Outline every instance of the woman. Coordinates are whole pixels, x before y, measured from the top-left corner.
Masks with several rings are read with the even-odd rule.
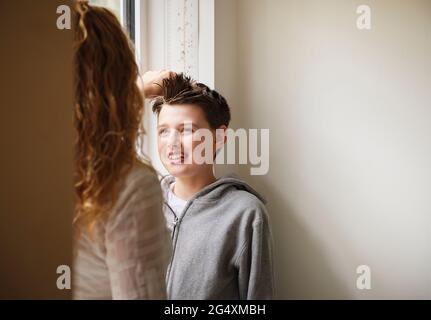
[[[141,140],[143,132],[141,125],[144,105],[142,91],[149,96],[157,95],[162,90],[157,84],[162,82],[169,72],[145,74],[141,91],[137,84],[138,69],[131,46],[118,21],[111,12],[103,8],[91,6],[82,1],[76,3],[75,48],[75,116],[74,123],[76,131],[75,160],[76,183],[75,188],[77,201],[74,224],[76,231],[74,274],[74,299],[166,299],[165,272],[169,257],[169,239],[162,213],[162,198],[158,180],[153,168],[138,155],[137,146],[142,146]]]

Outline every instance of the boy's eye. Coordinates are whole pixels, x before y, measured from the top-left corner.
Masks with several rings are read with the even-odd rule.
[[[193,129],[191,128],[183,128],[183,134],[192,134],[193,133]]]
[[[159,136],[166,136],[168,134],[168,130],[164,128],[165,129],[160,129],[159,132]]]

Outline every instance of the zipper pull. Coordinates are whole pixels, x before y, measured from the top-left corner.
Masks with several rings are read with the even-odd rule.
[[[176,231],[176,227],[178,223],[179,220],[177,216],[175,216],[172,230],[172,240],[174,239],[175,231]]]

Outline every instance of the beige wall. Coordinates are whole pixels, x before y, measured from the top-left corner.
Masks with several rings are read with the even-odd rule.
[[[356,9],[363,1],[341,0],[216,0],[216,49],[216,87],[232,101],[235,128],[270,128],[270,173],[261,177],[249,177],[246,167],[234,167],[268,197],[274,235],[277,282],[277,297],[293,299],[306,298],[352,298],[356,299],[393,298],[431,298],[431,128],[429,124],[431,117],[431,2],[427,0],[403,1],[382,0],[365,2],[372,8],[372,31],[359,31],[356,27]],[[370,266],[372,273],[372,290],[356,290],[356,267],[363,264]]]
[[[73,208],[72,149],[72,31],[60,31],[56,29],[56,10],[58,5],[71,3],[67,1],[47,0],[42,1],[26,0],[0,2],[0,95],[1,99],[0,116],[0,143],[2,151],[0,161],[0,299],[16,298],[21,299],[68,299],[71,292],[59,291],[56,286],[57,275],[56,270],[59,265],[71,265],[72,248],[71,243],[71,223]]]

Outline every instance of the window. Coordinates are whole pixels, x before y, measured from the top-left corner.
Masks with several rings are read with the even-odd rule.
[[[120,21],[123,21],[122,12],[122,0],[91,0],[90,3],[90,4],[98,6],[105,7],[109,9],[114,12],[117,17]]]
[[[214,0],[90,0],[90,4],[106,7],[113,11],[122,23],[135,45],[137,59],[142,73],[148,70],[170,69],[176,72],[185,72],[193,78],[214,88]],[[148,105],[144,117],[144,125],[147,132],[144,147],[144,153],[150,157],[155,168],[162,174],[166,173],[159,159],[157,149],[156,120]]]
[[[168,69],[177,72],[185,72],[193,78],[214,87],[214,52],[213,48],[214,40],[214,0],[140,0],[141,9],[137,10],[137,32],[141,31],[142,36],[137,38],[143,45],[137,45],[137,49],[141,48],[138,57],[141,63],[142,71]],[[160,161],[157,150],[156,117],[152,114],[150,106],[147,106],[144,117],[146,131],[145,152],[151,159],[154,167],[162,174],[167,173]]]
[[[124,27],[127,31],[132,41],[135,41],[135,0],[90,0],[90,4],[107,8],[111,10],[117,17],[121,22]]]
[[[135,28],[135,0],[123,0],[123,24],[127,30],[130,38],[134,43],[135,41],[135,33],[136,35]]]

